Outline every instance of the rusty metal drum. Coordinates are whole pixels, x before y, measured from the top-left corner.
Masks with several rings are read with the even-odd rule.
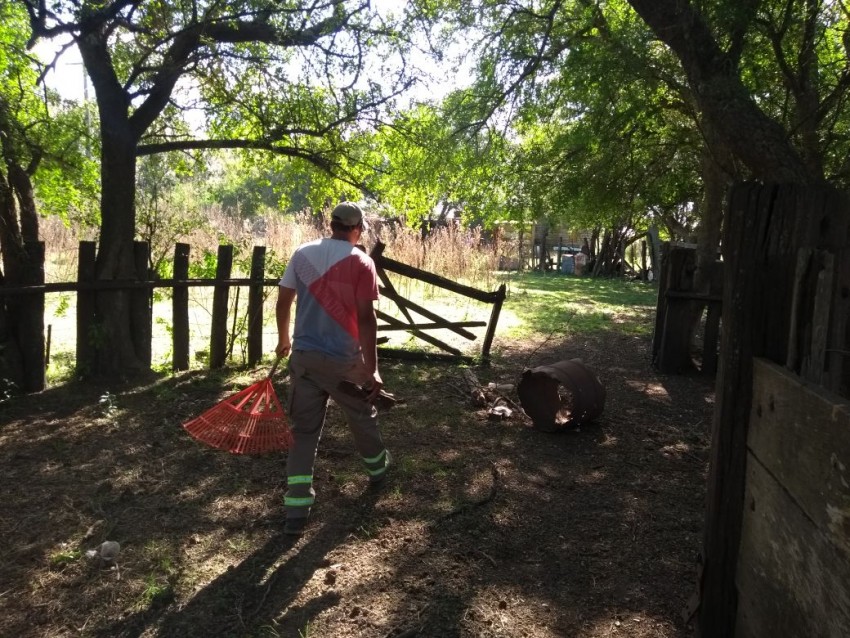
[[[522,375],[517,390],[522,407],[532,420],[535,428],[548,433],[580,425],[591,421],[601,415],[604,408],[606,392],[596,376],[581,360],[576,358],[563,361],[526,370]]]

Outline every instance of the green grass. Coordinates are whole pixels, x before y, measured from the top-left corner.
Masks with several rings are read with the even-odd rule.
[[[497,334],[502,338],[528,338],[540,334],[563,333],[589,335],[613,331],[640,336],[651,335],[653,328],[652,314],[656,306],[657,290],[650,284],[613,279],[598,279],[534,273],[525,273],[512,278],[508,297],[503,308],[503,314]]]
[[[55,553],[50,556],[50,564],[57,567],[66,565],[78,561],[82,556],[82,551],[78,549],[73,549],[71,550],[63,550]]]
[[[616,331],[637,336],[651,335],[653,327],[652,314],[656,304],[657,291],[653,285],[616,279],[584,278],[551,273],[500,274],[508,286],[508,294],[500,316],[495,339],[497,345],[500,340],[535,339],[552,334],[573,335]],[[408,278],[396,286],[403,295],[449,321],[489,321],[492,306]],[[53,352],[47,373],[49,385],[60,384],[74,378],[74,300],[67,302],[61,298],[50,298],[46,322],[53,324]],[[154,304],[154,368],[163,374],[171,371],[170,299]],[[208,299],[197,296],[192,299],[192,346],[196,356],[191,367],[206,368],[207,364],[196,346],[209,344],[208,309],[204,304]],[[434,331],[432,335],[474,357],[480,350],[485,328],[473,328],[478,337],[474,342],[446,330]],[[430,351],[435,349],[403,331],[382,331],[380,335],[389,337],[388,347]],[[269,360],[276,337],[271,301],[267,301],[264,314],[264,344]],[[383,297],[377,307],[404,321],[404,317],[392,301]],[[237,341],[232,365],[238,365],[244,361],[243,343]],[[101,406],[107,413],[114,412],[115,403],[108,396]],[[412,311],[415,322],[430,322]],[[500,283],[495,277],[490,289],[495,290]],[[244,312],[245,303],[240,303],[240,312]],[[427,367],[421,373],[429,375]]]

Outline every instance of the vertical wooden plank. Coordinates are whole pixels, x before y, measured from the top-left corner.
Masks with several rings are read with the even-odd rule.
[[[215,286],[213,301],[211,333],[210,340],[210,368],[214,369],[223,367],[226,361],[227,349],[227,324],[229,293],[229,284],[220,284]],[[228,280],[231,276],[233,256],[233,245],[221,245],[218,249],[216,273],[216,281]]]
[[[718,364],[718,351],[722,310],[721,301],[708,301],[705,327],[702,372],[712,376],[716,375]],[[713,296],[722,296],[723,278],[723,262],[715,261],[711,266],[709,293]]]
[[[94,370],[95,349],[92,339],[92,332],[95,320],[96,302],[96,296],[94,291],[83,287],[77,293],[76,350],[76,373],[86,376]],[[89,284],[95,282],[96,242],[90,241],[81,241],[79,245],[77,281],[81,284]]]
[[[651,355],[652,365],[657,366],[658,362],[658,356],[663,340],[664,319],[667,311],[667,298],[666,294],[669,286],[669,278],[667,265],[669,261],[670,246],[669,242],[662,242],[660,249],[659,263],[655,265],[658,271],[658,292],[656,308],[655,323],[652,342]]]
[[[697,323],[694,314],[694,303],[688,300],[669,298],[666,301],[666,309],[663,319],[662,333],[656,360],[656,366],[659,371],[667,373],[681,373],[693,368],[693,360],[691,354],[694,332]],[[693,292],[693,276],[696,266],[696,252],[693,248],[671,247],[666,260],[667,282],[669,291],[684,292]]]
[[[699,622],[702,636],[733,636],[737,610],[737,595],[735,580],[740,540],[746,464],[746,436],[751,404],[752,359],[761,346],[754,333],[765,326],[765,267],[772,259],[770,235],[773,213],[780,219],[783,213],[775,203],[778,187],[742,184],[732,188],[724,227],[723,254],[725,264],[723,298],[721,362],[717,383],[717,409],[714,417],[708,486],[703,558],[704,564]],[[774,286],[783,280],[778,275]],[[778,219],[777,227],[784,221]]]
[[[248,313],[248,363],[253,366],[261,360],[263,355],[262,331],[263,327],[263,283],[265,272],[264,268],[266,251],[265,246],[255,246],[252,255],[250,278],[254,283],[249,288]]]
[[[723,238],[724,271],[721,352],[712,435],[703,554],[704,563],[699,621],[703,636],[733,636],[738,600],[735,584],[742,525],[746,464],[746,441],[752,401],[753,356],[764,356],[775,362],[786,363],[791,293],[800,238],[809,236],[809,224],[818,222],[805,214],[800,203],[808,189],[797,186],[764,185],[747,183],[737,185],[730,191]]]
[[[834,256],[825,251],[820,251],[818,262],[819,269],[817,276],[812,312],[812,323],[810,348],[803,376],[817,384],[822,384],[826,359],[826,351],[829,333],[829,323],[833,289],[834,273]]]
[[[138,358],[145,366],[150,367],[152,360],[152,288],[140,287],[130,291],[131,328],[134,338],[135,351]],[[147,242],[134,241],[134,259],[136,279],[141,282],[150,281],[149,262],[149,246]]]
[[[175,284],[172,297],[172,367],[174,371],[188,370],[190,361],[190,341],[188,307],[189,296],[187,286]],[[184,281],[188,279],[189,267],[190,245],[178,242],[175,246],[173,271],[175,281]]]
[[[800,333],[805,323],[804,318],[809,290],[809,274],[811,267],[813,252],[813,248],[803,247],[798,250],[791,294],[791,322],[789,330],[786,363],[787,369],[800,373],[802,362],[805,353],[804,338]]]
[[[558,241],[558,254],[556,266],[556,272],[561,273],[562,271],[563,249],[563,240],[562,236],[559,236]]]
[[[45,390],[45,360],[44,317],[45,297],[44,292],[24,295],[19,302],[20,318],[24,320],[18,322],[23,365],[22,389],[27,392],[35,392]],[[27,241],[25,245],[26,259],[22,279],[22,285],[44,285],[45,243],[40,241]]]
[[[703,349],[701,373],[713,376],[717,373],[718,359],[718,345],[720,330],[720,324],[722,309],[721,304],[717,302],[709,302],[707,308]]]
[[[522,272],[524,269],[524,253],[523,249],[524,235],[524,224],[521,223],[518,236],[518,272]]]
[[[500,314],[506,295],[506,285],[503,283],[497,291],[498,297],[493,306],[482,346],[482,359],[489,364],[490,358],[490,351],[494,337],[496,328]]]
[[[836,266],[832,298],[832,303],[824,385],[830,390],[846,398],[850,397],[850,359],[848,355],[850,348],[850,247],[836,251]]]

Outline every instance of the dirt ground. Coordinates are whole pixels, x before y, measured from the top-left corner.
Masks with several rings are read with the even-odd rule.
[[[713,383],[697,376],[662,376],[650,369],[648,339],[613,333],[595,340],[517,344],[501,351],[490,367],[473,369],[481,382],[516,383],[524,368],[580,356],[608,390],[605,410],[595,423],[555,433],[537,431],[521,418],[492,422],[464,396],[461,368],[445,363],[382,362],[385,382],[406,403],[381,414],[382,429],[395,461],[385,487],[370,491],[338,410],[332,405],[316,468],[317,505],[305,536],[297,540],[283,535],[284,456],[240,457],[209,449],[189,438],[180,424],[262,375],[262,368],[229,377],[193,372],[135,387],[74,384],[0,404],[0,539],[0,636],[198,637],[255,636],[367,638],[436,637],[673,637],[693,634],[681,613],[694,589],[702,523]],[[120,542],[121,551],[113,566],[85,556],[105,540]]]

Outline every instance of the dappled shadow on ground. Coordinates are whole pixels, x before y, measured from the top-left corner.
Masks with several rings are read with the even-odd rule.
[[[695,583],[695,560],[700,545],[712,384],[698,377],[665,377],[650,370],[646,339],[612,334],[581,342],[548,340],[544,345],[507,348],[490,367],[475,370],[482,381],[515,382],[525,367],[581,356],[609,392],[605,411],[596,423],[554,434],[539,433],[520,420],[492,422],[461,398],[460,370],[444,364],[384,364],[388,387],[408,401],[381,416],[385,437],[394,457],[393,473],[380,493],[368,490],[339,413],[332,408],[316,466],[318,504],[306,536],[295,541],[282,535],[283,455],[242,459],[205,448],[188,438],[179,425],[225,396],[239,384],[194,373],[135,389],[114,389],[114,411],[99,404],[105,388],[93,386],[20,399],[3,408],[0,430],[0,477],[9,496],[2,503],[3,570],[0,586],[0,634],[22,636],[74,634],[97,636],[415,636],[684,636],[690,634],[679,615]],[[123,543],[117,569],[107,569],[76,554],[109,538]]]

